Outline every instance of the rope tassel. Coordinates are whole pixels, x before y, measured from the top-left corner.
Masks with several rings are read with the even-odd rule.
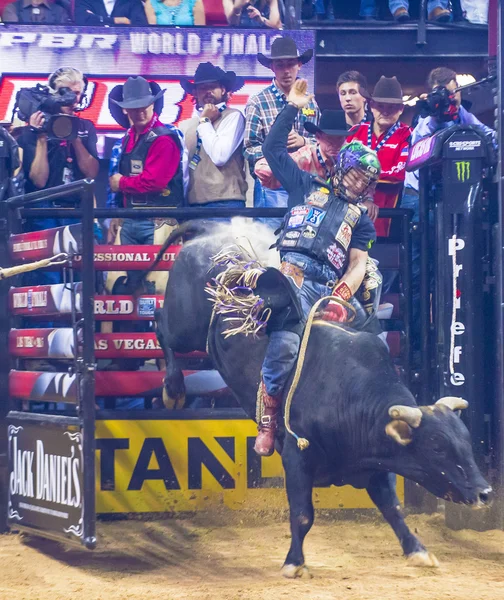
[[[12,277],[22,273],[32,271],[50,266],[55,266],[67,263],[69,258],[66,253],[60,253],[50,258],[12,267],[4,268],[0,268],[0,280]]]

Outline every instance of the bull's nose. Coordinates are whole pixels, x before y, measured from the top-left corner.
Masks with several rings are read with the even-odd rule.
[[[489,506],[492,504],[493,500],[493,491],[491,487],[490,486],[486,488],[479,492],[478,497],[478,503],[485,506]]]

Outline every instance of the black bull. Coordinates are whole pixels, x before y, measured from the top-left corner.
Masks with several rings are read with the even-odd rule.
[[[313,327],[300,380],[291,407],[291,427],[299,435],[309,439],[310,446],[300,451],[294,438],[287,433],[279,446],[285,473],[292,539],[282,573],[289,578],[306,575],[302,544],[315,519],[311,493],[315,485],[349,485],[365,489],[399,539],[404,553],[412,563],[421,566],[437,566],[437,560],[411,532],[405,523],[395,491],[395,473],[417,482],[438,497],[479,507],[487,503],[491,489],[475,463],[468,431],[456,412],[467,404],[461,399],[445,398],[431,406],[417,407],[414,397],[400,380],[382,342],[372,334],[354,331],[341,326],[322,323]],[[191,233],[197,237],[182,249],[171,271],[163,309],[157,316],[158,334],[167,362],[166,393],[173,398],[184,396],[183,376],[172,353],[205,350],[208,336],[208,349],[213,362],[247,414],[253,419],[262,362],[267,341],[264,336],[258,339],[237,335],[225,340],[221,333],[226,326],[219,318],[215,318],[209,331],[212,307],[203,288],[211,276],[211,256],[231,241],[220,234],[212,235],[212,225],[192,222],[183,225],[169,237],[165,245]]]

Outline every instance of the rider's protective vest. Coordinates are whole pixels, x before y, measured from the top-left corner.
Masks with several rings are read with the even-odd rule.
[[[336,196],[326,183],[314,177],[312,190],[307,197],[304,204],[293,207],[286,216],[277,246],[282,254],[289,252],[298,252],[326,263],[337,273],[339,279],[347,269],[349,249],[354,228],[358,223],[365,209],[358,205],[349,203]]]
[[[152,128],[147,134],[142,136],[131,152],[128,153],[124,151],[128,144],[129,134],[124,137],[119,168],[119,174],[126,176],[142,174],[148,152],[153,142],[160,136],[171,136],[176,143],[182,155],[183,150],[178,136],[172,131],[166,127],[162,126]],[[169,182],[167,188],[160,192],[137,194],[133,194],[125,193],[125,207],[129,208],[133,207],[180,206],[183,204],[183,184],[182,165],[180,163],[174,178]]]

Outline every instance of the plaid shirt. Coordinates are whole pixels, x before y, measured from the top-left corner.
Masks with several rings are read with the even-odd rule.
[[[251,173],[253,173],[256,161],[263,157],[262,145],[277,116],[287,103],[286,96],[279,91],[273,80],[272,84],[253,97],[249,98],[245,111],[246,121],[244,139],[244,154],[249,163]],[[319,107],[313,99],[307,106],[299,111],[294,124],[294,130],[300,135],[314,142],[315,138],[304,129],[304,125],[308,120],[318,125],[319,117]]]

